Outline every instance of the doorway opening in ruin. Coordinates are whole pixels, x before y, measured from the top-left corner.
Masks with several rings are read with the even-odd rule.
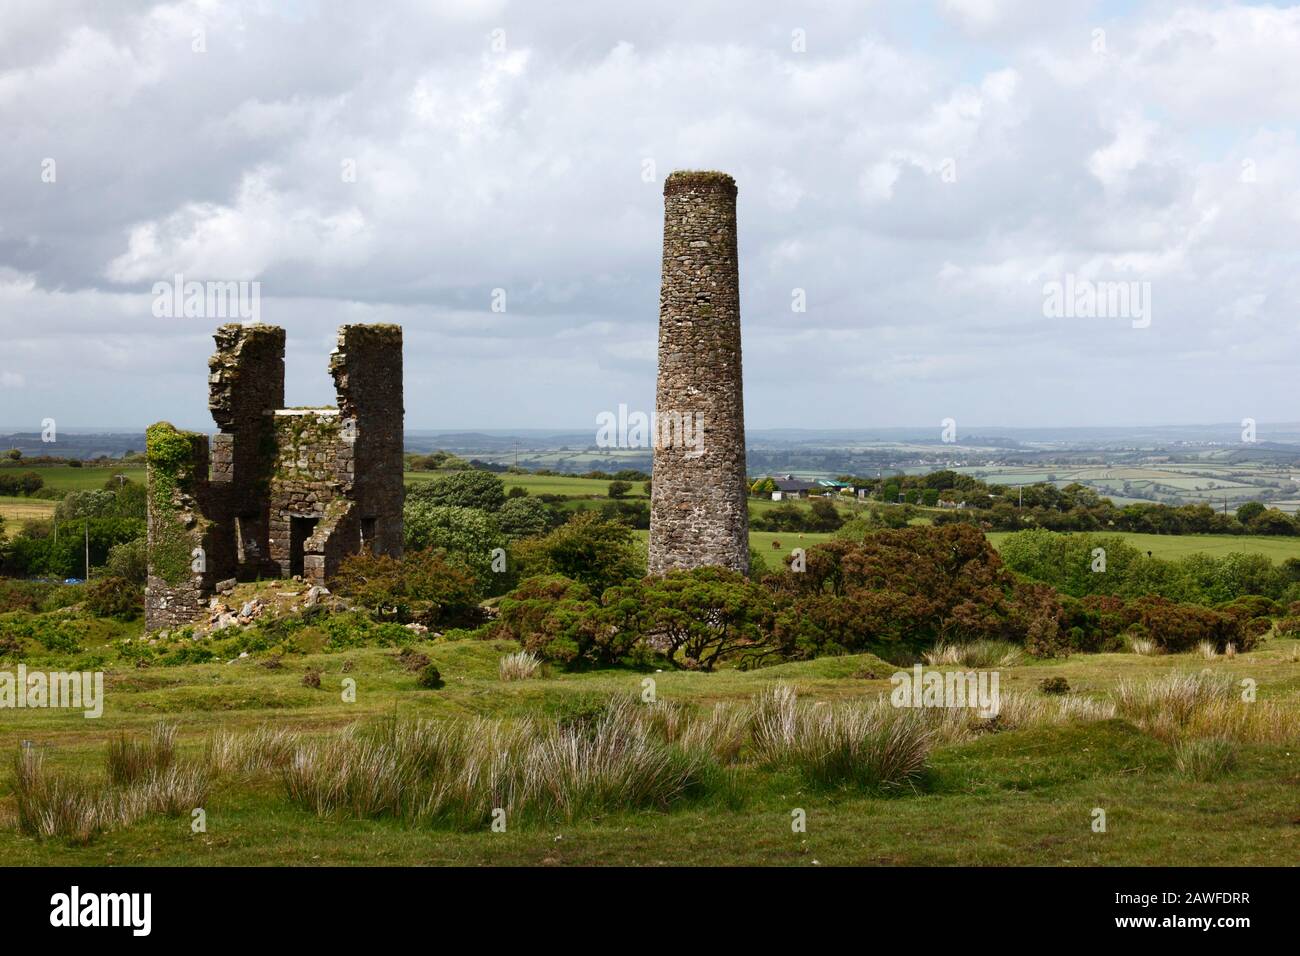
[[[375,540],[377,525],[377,518],[373,517],[365,517],[361,519],[360,526],[361,550],[368,550],[373,552],[375,548]]]
[[[319,521],[319,518],[291,516],[290,521],[290,576],[301,576],[304,571],[305,542],[312,536]]]
[[[236,516],[236,533],[237,561],[240,566],[259,562],[261,558],[260,547],[258,541],[261,524],[261,516],[254,514]]]

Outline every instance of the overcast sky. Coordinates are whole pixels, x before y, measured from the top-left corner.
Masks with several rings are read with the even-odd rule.
[[[331,403],[326,357],[339,323],[381,321],[404,325],[408,428],[592,427],[600,410],[653,406],[663,179],[673,168],[721,168],[737,178],[746,413],[749,427],[923,425],[1111,425],[1300,419],[1300,7],[1207,3],[962,0],[886,3],[674,0],[172,3],[6,0],[0,26],[0,427],[140,427],[159,419],[208,428],[205,373],[217,319],[155,316],[153,286],[180,273],[189,281],[259,281],[261,320],[288,328],[288,405]],[[1045,316],[1045,285],[1068,280],[1148,283],[1150,318]],[[492,312],[494,289],[505,290],[505,312]]]

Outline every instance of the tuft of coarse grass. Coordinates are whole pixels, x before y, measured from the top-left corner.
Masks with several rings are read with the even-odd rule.
[[[342,814],[357,817],[398,817],[413,823],[479,828],[503,813],[508,824],[522,820],[565,820],[620,809],[665,809],[691,794],[706,790],[714,762],[705,752],[666,741],[652,730],[652,714],[632,698],[614,698],[594,721],[567,725],[526,720],[507,722],[477,718],[467,721],[392,721],[380,733],[357,731],[299,748],[282,776],[288,799],[321,815]]]
[[[209,787],[208,776],[201,767],[179,767],[170,759],[147,766],[138,759],[139,749],[110,747],[107,772],[133,773],[128,782],[106,786],[90,777],[50,774],[45,770],[43,754],[29,748],[21,749],[14,761],[14,784],[19,830],[39,838],[62,838],[72,844],[87,844],[104,830],[128,826],[151,814],[181,815],[205,804]],[[149,743],[174,744],[175,727],[153,734]]]
[[[290,731],[263,724],[250,733],[239,734],[223,729],[216,730],[208,739],[205,748],[203,764],[207,771],[214,776],[235,772],[262,773],[280,770],[290,762],[299,743],[298,736]]]
[[[922,653],[926,663],[932,667],[945,666],[959,666],[982,669],[1017,666],[1025,662],[1025,653],[1021,648],[1007,641],[979,640],[966,643],[951,643],[939,642],[930,650]]]
[[[126,786],[168,770],[174,763],[178,726],[160,722],[152,728],[148,738],[142,740],[123,733],[110,741],[107,753],[107,769],[110,782],[117,786]]]
[[[1214,701],[1221,700],[1232,695],[1230,680],[1222,675],[1196,674],[1175,672],[1143,682],[1121,681],[1115,689],[1114,694],[1118,714],[1130,720],[1146,731],[1167,739],[1174,737],[1192,722],[1195,717]]]
[[[934,736],[923,716],[913,709],[894,708],[885,700],[809,706],[798,701],[796,692],[789,685],[777,684],[756,696],[753,703],[751,726],[754,747],[760,759],[770,766],[796,768],[809,782],[821,786],[841,786],[880,790],[896,788],[914,782],[925,772]]]
[[[74,844],[87,844],[103,829],[104,823],[101,802],[95,788],[88,781],[74,777],[49,775],[45,770],[43,753],[30,748],[21,748],[14,760],[14,791],[17,807],[17,820],[20,831],[41,838],[61,837]]]
[[[749,708],[719,703],[706,716],[694,718],[688,721],[685,730],[680,739],[681,746],[689,752],[705,752],[724,764],[730,764],[737,761],[748,739],[751,718]]]
[[[1218,657],[1218,652],[1214,643],[1209,641],[1201,641],[1197,646],[1196,653],[1204,659],[1208,660],[1212,660]]]
[[[530,679],[537,675],[542,663],[541,658],[529,651],[522,650],[517,652],[503,656],[499,662],[499,676],[502,681],[513,681]]]
[[[1223,738],[1242,742],[1285,743],[1300,739],[1300,714],[1277,703],[1242,699],[1229,676],[1208,673],[1192,674],[1176,672],[1142,682],[1121,681],[1114,692],[1117,713],[1157,738],[1174,741],[1184,738]]]
[[[1217,779],[1232,771],[1237,764],[1238,746],[1234,741],[1221,737],[1178,740],[1174,745],[1175,763],[1179,774],[1200,781],[1209,781]]]
[[[1160,653],[1160,649],[1156,642],[1150,638],[1132,637],[1128,641],[1129,650],[1133,653],[1144,656],[1152,656]]]

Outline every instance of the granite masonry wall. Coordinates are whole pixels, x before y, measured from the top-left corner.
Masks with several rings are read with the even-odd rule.
[[[398,557],[402,552],[403,460],[402,329],[389,325],[342,326],[329,363],[338,394],[338,408],[285,409],[284,404],[284,330],[267,325],[219,327],[214,337],[218,348],[209,363],[209,406],[219,430],[211,439],[160,423],[150,428],[149,582],[146,597],[146,626],[150,629],[181,626],[197,617],[222,580],[295,575],[313,583],[325,583],[344,558],[364,548]],[[180,555],[200,548],[202,573],[180,574]]]
[[[147,438],[147,483],[148,489],[147,546],[149,562],[146,590],[146,623],[150,629],[178,627],[193,620],[201,612],[217,578],[205,555],[219,549],[220,529],[204,515],[212,508],[209,477],[209,449],[207,435],[181,431],[165,422],[149,427]]]
[[[660,309],[656,411],[657,421],[651,508],[649,572],[660,573],[676,568],[718,565],[747,573],[749,562],[736,216],[736,182],[721,172],[678,172],[671,174],[664,184],[665,212]],[[695,427],[670,432],[669,422],[690,422]]]

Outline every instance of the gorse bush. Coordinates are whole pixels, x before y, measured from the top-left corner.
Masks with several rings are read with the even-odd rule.
[[[756,660],[774,651],[764,636],[770,626],[771,596],[763,587],[735,572],[714,566],[658,575],[607,589],[600,600],[584,585],[557,575],[529,578],[501,601],[494,636],[518,640],[528,652],[565,665],[608,664],[660,652],[676,668],[710,670],[726,658],[749,655]]]
[[[35,615],[21,612],[0,616],[0,640],[8,645],[21,646],[28,642],[34,642],[49,652],[61,654],[73,654],[81,651],[81,630],[74,619],[64,613]]]
[[[113,618],[121,620],[129,620],[142,615],[144,608],[144,595],[142,587],[124,578],[111,576],[93,580],[85,588],[85,607],[88,612],[98,617]]]
[[[840,539],[808,548],[803,571],[781,570],[750,582],[722,568],[701,568],[612,584],[589,570],[601,564],[602,549],[623,537],[589,516],[518,546],[525,566],[584,571],[588,581],[556,573],[527,579],[501,601],[501,619],[494,632],[549,660],[567,664],[608,664],[656,653],[673,666],[708,670],[729,657],[748,667],[775,659],[794,660],[867,651],[888,657],[923,651],[971,667],[1014,666],[1023,653],[1046,658],[1082,651],[1122,650],[1127,636],[1142,636],[1163,651],[1180,652],[1208,640],[1221,650],[1230,643],[1245,651],[1271,628],[1272,601],[1239,599],[1218,609],[1148,595],[1134,600],[1096,593],[1077,600],[1044,583],[1027,581],[1008,570],[982,534],[968,525],[877,531],[858,540]],[[530,556],[553,551],[564,559],[539,561]]]
[[[575,514],[564,524],[544,535],[519,541],[513,551],[522,577],[560,575],[583,584],[598,598],[608,587],[630,583],[645,573],[644,556],[631,528],[618,521],[607,520],[595,514],[583,511]]]
[[[439,551],[406,551],[401,558],[365,553],[354,555],[344,560],[333,583],[335,589],[369,611],[378,619],[403,623],[416,622],[431,626],[470,619],[481,597],[476,576],[460,562]]]
[[[582,663],[615,664],[632,651],[637,636],[610,629],[599,620],[600,605],[587,586],[559,575],[543,575],[526,579],[499,603],[499,617],[492,630],[495,636],[518,641],[529,652],[551,661],[569,665]]]

